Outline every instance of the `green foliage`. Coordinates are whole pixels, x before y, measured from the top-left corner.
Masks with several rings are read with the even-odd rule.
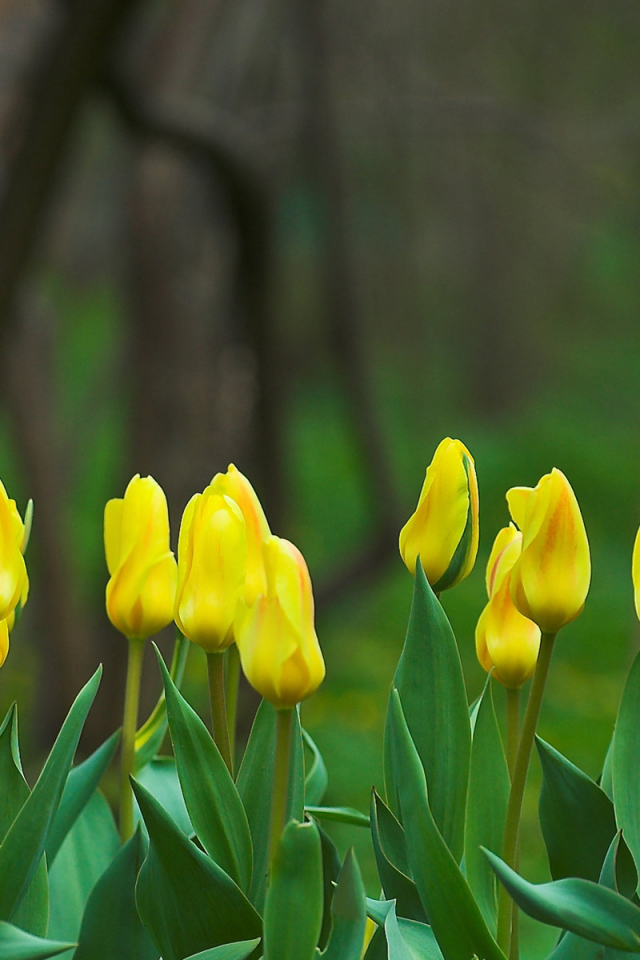
[[[0,956],[5,960],[46,960],[51,957],[58,956],[66,950],[70,945],[34,936],[6,922],[0,922]]]
[[[320,836],[314,823],[301,823],[292,819],[285,828],[274,860],[265,902],[264,921],[264,960],[314,960],[322,923],[323,890],[322,883],[322,858]]]

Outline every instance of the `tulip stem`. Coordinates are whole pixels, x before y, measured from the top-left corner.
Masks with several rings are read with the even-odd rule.
[[[239,652],[235,642],[226,650],[226,675],[225,679],[227,724],[230,744],[230,752],[232,759],[235,755],[236,721],[240,671],[240,661]]]
[[[233,767],[227,721],[227,714],[225,692],[224,661],[224,652],[207,652],[207,666],[213,738],[222,756],[229,771],[233,777]]]
[[[274,775],[272,797],[269,848],[269,864],[271,868],[286,821],[288,798],[288,789],[293,717],[294,708],[277,709],[276,746],[274,764]]]
[[[505,688],[506,697],[507,735],[507,744],[506,757],[510,780],[513,780],[515,761],[517,753],[520,729],[520,689]]]
[[[141,677],[144,652],[144,640],[136,639],[128,639],[128,659],[122,736],[120,794],[120,839],[123,844],[133,835],[133,797],[130,779],[133,770],[135,755],[135,735],[137,726]]]
[[[518,844],[519,829],[524,792],[531,754],[556,635],[542,633],[540,650],[525,712],[520,739],[515,761],[506,818],[502,858],[511,867],[515,867]],[[510,951],[512,901],[505,888],[501,885],[499,895],[497,941],[504,953],[508,955]]]

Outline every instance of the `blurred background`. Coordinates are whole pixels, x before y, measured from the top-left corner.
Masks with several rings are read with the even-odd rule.
[[[126,647],[104,615],[103,507],[136,472],[153,475],[167,492],[175,537],[185,501],[232,461],[253,480],[274,530],[302,548],[313,576],[328,676],[322,690],[303,709],[303,719],[325,754],[330,776],[329,800],[367,809],[371,784],[381,784],[381,736],[388,689],[403,638],[413,584],[397,553],[397,533],[417,501],[426,466],[443,435],[462,438],[476,458],[481,498],[481,556],[471,577],[442,598],[458,636],[471,699],[484,683],[472,646],[475,623],[485,601],[483,572],[494,535],[508,520],[504,494],[509,485],[532,485],[555,465],[567,473],[581,504],[593,551],[593,585],[584,613],[559,640],[540,732],[594,778],[601,769],[627,668],[639,643],[630,576],[631,551],[640,513],[640,346],[640,129],[638,122],[640,12],[625,0],[488,2],[364,0],[0,0],[0,475],[21,508],[33,496],[36,516],[28,557],[33,591],[0,677],[0,707],[19,699],[23,739],[35,755],[50,743],[75,693],[99,660],[106,675],[88,734],[87,749],[119,724]],[[533,880],[548,875],[535,822],[535,768],[523,843],[524,871]],[[339,845],[357,842],[371,892],[377,895],[370,853],[355,827],[335,829]],[[197,651],[190,659],[187,693],[204,707],[204,667]],[[145,706],[153,703],[159,682],[149,657]],[[245,691],[242,723],[249,729],[252,701]]]

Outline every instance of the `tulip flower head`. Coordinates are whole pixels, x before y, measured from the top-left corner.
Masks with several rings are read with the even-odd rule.
[[[4,620],[10,615],[18,603],[23,592],[27,573],[23,553],[26,543],[25,528],[14,500],[9,499],[4,486],[0,480],[0,620]]]
[[[416,563],[419,556],[426,576],[435,592],[440,592],[457,584],[471,572],[477,555],[479,531],[478,488],[473,458],[465,446],[458,440],[445,438],[439,445],[428,468],[416,510],[400,532],[400,551],[405,564],[411,573],[415,573]]]
[[[244,516],[238,504],[229,497],[217,493],[213,483],[201,494],[196,494],[189,502],[184,512],[180,532],[178,548],[178,584],[176,596],[175,621],[185,636],[211,653],[223,650],[233,642],[233,624],[237,605],[244,592],[247,567],[247,536]]]
[[[476,650],[479,662],[487,672],[493,668],[495,678],[509,688],[518,689],[531,677],[535,669],[540,645],[540,630],[537,625],[520,614],[513,604],[510,591],[511,571],[521,552],[522,534],[512,525],[501,530],[496,538],[488,563],[486,577],[489,600],[479,619],[476,629]]]
[[[583,609],[590,582],[591,569],[589,547],[585,527],[575,495],[567,479],[561,471],[555,468],[550,473],[542,477],[535,488],[512,488],[506,495],[512,518],[523,533],[522,551],[512,570],[511,591],[513,602],[521,614],[537,623],[544,633],[554,634],[577,617]]]
[[[226,474],[217,473],[210,484],[211,490],[230,498],[237,504],[243,515],[246,527],[247,554],[246,565],[246,576],[244,588],[244,600],[248,607],[252,605],[259,594],[266,592],[266,575],[261,545],[272,535],[265,515],[259,500],[250,482],[234,465],[230,464]]]
[[[314,607],[310,577],[303,556],[295,546],[286,540],[271,536],[263,546],[267,586],[266,593],[259,595],[251,607],[240,603],[236,625],[236,640],[244,673],[252,686],[278,709],[289,708],[312,695],[325,677],[325,667],[314,625]]]
[[[164,492],[152,477],[142,478],[137,474],[130,482],[122,499],[112,499],[105,505],[104,532],[106,559],[110,577],[106,590],[106,607],[109,618],[115,627],[129,639],[143,639],[157,632],[172,621],[177,575],[177,565],[169,544],[169,525],[167,501]]]
[[[632,559],[632,578],[634,589],[634,597],[636,612],[640,619],[640,527],[639,529],[634,544]]]

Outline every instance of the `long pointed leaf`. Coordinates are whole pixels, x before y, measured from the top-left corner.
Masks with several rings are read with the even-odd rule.
[[[459,862],[463,853],[465,815],[471,744],[470,720],[459,652],[452,629],[444,611],[432,590],[418,561],[416,572],[413,599],[405,642],[395,675],[394,686],[399,692],[409,730],[424,769],[429,793],[429,802],[435,823],[455,859]],[[395,811],[397,788],[393,773],[394,768],[387,729],[385,733],[385,779],[388,805]]]
[[[348,850],[337,884],[332,903],[332,928],[328,944],[321,956],[323,960],[360,960],[366,925],[366,903],[364,886],[357,861],[352,850]]]
[[[541,922],[568,930],[582,937],[613,948],[635,952],[640,949],[640,909],[624,897],[605,887],[584,879],[566,879],[540,884],[530,884],[493,854],[486,850],[486,855],[501,881],[517,904],[528,914]]]
[[[0,884],[0,919],[10,920],[29,886],[44,852],[50,829],[58,808],[62,793],[84,723],[97,691],[102,671],[100,667],[77,696],[56,740],[38,780],[0,846],[0,876],[11,880]]]
[[[47,960],[62,953],[69,948],[72,944],[43,939],[32,935],[6,922],[0,922],[0,957],[4,960]]]
[[[190,818],[197,835],[209,855],[247,892],[252,871],[252,843],[247,817],[235,784],[217,747],[201,719],[178,691],[158,652],[158,657],[164,681],[169,724],[182,791]]]
[[[319,805],[322,801],[328,785],[328,774],[324,760],[316,744],[306,730],[302,729],[303,743],[311,755],[312,760],[307,771],[305,762],[305,779],[304,783],[305,795],[305,804],[314,805]]]
[[[302,824],[291,820],[284,829],[272,866],[265,904],[264,923],[264,960],[314,960],[322,922],[322,904],[323,898],[321,844],[317,826],[312,822]]]
[[[212,948],[201,952],[186,959],[187,960],[246,960],[253,952],[259,943],[259,938],[254,940],[231,943]]]
[[[372,841],[382,887],[387,900],[396,900],[396,909],[399,916],[426,922],[427,917],[414,882],[409,875],[411,871],[408,863],[405,836],[401,826],[374,790],[372,794],[371,811],[371,823]]]
[[[633,856],[638,870],[640,870],[640,764],[638,760],[637,735],[640,728],[640,652],[635,659],[628,676],[621,701],[613,739],[612,764],[612,785],[617,824],[622,829],[625,840]]]
[[[164,960],[178,960],[211,947],[262,935],[260,917],[235,882],[210,858],[199,850],[175,825],[161,805],[137,782],[133,780],[133,786],[150,838],[149,853],[140,871],[136,889],[136,903],[141,919],[153,938]]]
[[[468,885],[452,853],[446,845],[433,818],[427,797],[427,786],[423,769],[404,716],[398,691],[393,689],[390,707],[390,728],[402,819],[406,836],[408,857],[414,880],[440,948],[446,960],[469,960],[474,954],[484,960],[504,960],[504,955],[491,935]]]

